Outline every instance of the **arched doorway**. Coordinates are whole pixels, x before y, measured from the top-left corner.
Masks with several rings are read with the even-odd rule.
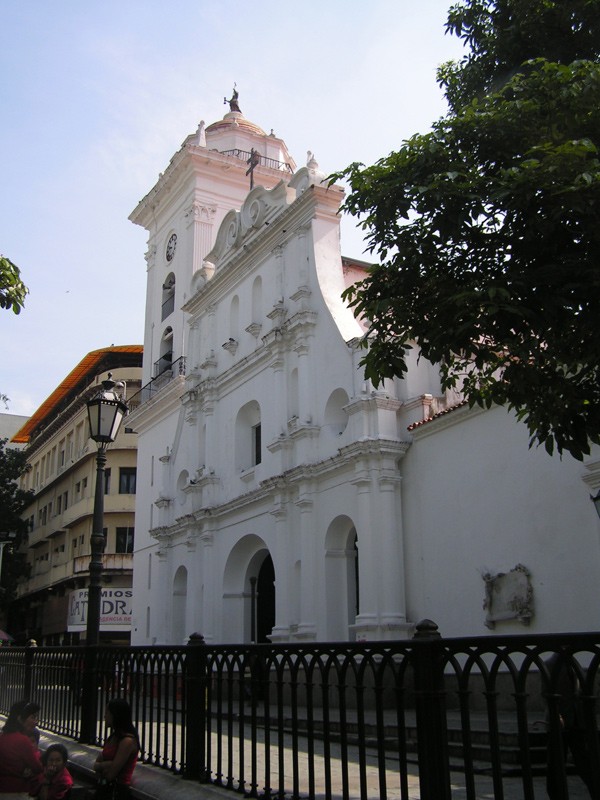
[[[240,539],[230,552],[225,568],[223,588],[223,624],[222,637],[224,641],[237,642],[268,642],[276,620],[275,570],[271,556],[264,540],[254,534],[248,534]]]
[[[265,643],[269,642],[268,636],[270,635],[275,624],[275,575],[273,563],[271,556],[267,554],[259,570],[256,587],[256,643]]]
[[[180,566],[176,571],[173,582],[172,599],[171,643],[179,645],[184,643],[186,633],[185,628],[187,597],[187,570],[184,566]]]

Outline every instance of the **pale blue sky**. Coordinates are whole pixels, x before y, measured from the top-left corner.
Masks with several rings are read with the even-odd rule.
[[[311,149],[326,174],[355,161],[370,163],[388,154],[414,133],[424,132],[446,107],[434,77],[437,64],[463,54],[461,43],[443,32],[450,0],[304,0],[257,0],[249,2],[190,0],[0,0],[0,48],[1,168],[0,250],[18,264],[31,293],[20,316],[0,311],[0,339],[4,356],[0,373],[0,392],[10,396],[9,413],[30,415],[89,351],[113,344],[143,343],[146,232],[128,221],[129,214],[154,183],[186,136],[204,119],[208,125],[229,110],[222,103],[236,81],[244,116],[282,137],[300,167]],[[343,254],[362,258],[362,245],[349,220],[342,223]]]

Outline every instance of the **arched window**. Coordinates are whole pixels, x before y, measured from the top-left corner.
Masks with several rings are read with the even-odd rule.
[[[231,337],[237,340],[239,337],[239,309],[240,305],[238,296],[236,294],[232,299],[230,309],[230,333]]]
[[[161,322],[163,321],[174,311],[175,303],[175,284],[176,282],[174,273],[170,273],[166,279],[162,286]]]
[[[154,378],[171,368],[173,353],[173,330],[169,325],[165,330],[162,337],[160,345],[160,358],[154,363]]]
[[[260,276],[257,276],[254,281],[252,287],[252,321],[256,323],[262,324],[262,319],[263,315],[262,308],[263,297],[262,296],[262,280]]]
[[[237,416],[235,431],[235,463],[238,471],[244,471],[260,463],[262,459],[262,434],[260,405],[255,401],[251,401],[240,409]]]

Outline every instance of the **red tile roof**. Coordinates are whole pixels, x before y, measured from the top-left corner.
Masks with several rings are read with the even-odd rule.
[[[468,400],[462,400],[431,416],[420,421],[415,422],[408,426],[407,430],[410,431],[423,426],[455,410],[468,404]]]

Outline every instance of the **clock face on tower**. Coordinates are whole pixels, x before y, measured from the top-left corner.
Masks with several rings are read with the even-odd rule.
[[[177,236],[174,232],[169,238],[167,243],[166,250],[166,259],[169,263],[173,258],[175,254],[177,240]]]

